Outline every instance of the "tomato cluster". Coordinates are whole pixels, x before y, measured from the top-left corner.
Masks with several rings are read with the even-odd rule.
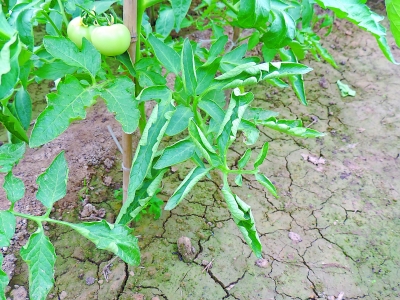
[[[90,41],[101,54],[108,56],[114,56],[122,54],[129,48],[131,41],[131,35],[129,30],[124,24],[113,24],[109,26],[105,26],[85,25],[83,22],[81,17],[76,17],[70,21],[67,30],[67,34],[70,40],[76,44],[80,49],[82,46],[82,39],[85,38]]]

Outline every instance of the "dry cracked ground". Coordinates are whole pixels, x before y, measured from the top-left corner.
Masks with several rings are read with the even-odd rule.
[[[253,152],[255,156],[265,141],[270,141],[270,152],[261,169],[278,187],[280,198],[274,198],[250,177],[244,177],[243,186],[233,190],[251,206],[263,247],[263,260],[257,260],[246,244],[227,210],[219,189],[221,182],[215,173],[211,179],[201,182],[178,208],[170,212],[164,211],[159,221],[145,216],[135,224],[135,233],[139,238],[142,255],[141,265],[137,267],[128,266],[108,253],[94,249],[93,245],[73,232],[61,227],[47,225],[57,253],[55,286],[48,299],[149,299],[208,299],[212,300],[223,299],[400,299],[400,230],[399,185],[400,121],[399,88],[400,68],[386,61],[372,37],[345,22],[337,22],[333,33],[324,43],[339,64],[338,71],[323,62],[307,61],[315,70],[305,77],[309,107],[300,105],[292,91],[263,86],[253,90],[256,100],[252,105],[278,111],[284,118],[301,118],[308,127],[325,132],[326,137],[315,139],[298,139],[263,129]],[[68,198],[60,202],[54,213],[55,217],[76,221],[83,205],[89,203],[96,207],[92,214],[104,214],[101,207],[107,211],[106,218],[112,222],[119,203],[111,199],[112,189],[117,187],[122,174],[112,175],[119,166],[117,151],[105,127],[110,124],[117,132],[117,125],[104,112],[104,106],[97,106],[82,123],[73,125],[61,138],[38,150],[31,150],[16,175],[34,184],[34,177],[44,169],[59,150],[64,149],[71,166]],[[34,229],[21,221],[19,227],[22,233],[5,253],[9,263],[15,266],[8,296],[12,299],[25,299],[28,287],[26,267],[12,250],[24,243],[26,232]],[[164,182],[163,198],[167,200],[189,170],[188,165],[172,171]],[[182,235],[190,238],[195,251],[193,263],[185,263],[178,252],[177,241]],[[30,187],[24,201],[31,206],[21,206],[21,210],[40,211],[40,207],[32,200],[35,188]],[[357,92],[356,96],[342,98],[336,83],[339,79]],[[239,144],[231,149],[230,163],[234,165],[244,150]],[[400,51],[390,39],[394,54],[400,60]],[[101,143],[90,140],[94,135]],[[39,167],[37,161],[44,161]]]

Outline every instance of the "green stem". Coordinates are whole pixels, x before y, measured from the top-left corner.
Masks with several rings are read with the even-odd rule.
[[[206,133],[205,128],[205,126],[203,118],[202,118],[200,113],[197,108],[200,97],[194,97],[193,104],[193,111],[196,123],[198,124],[200,128],[203,132],[204,134]]]
[[[238,10],[230,3],[226,0],[221,0],[221,2],[236,14],[238,14]]]
[[[62,36],[62,33],[61,32],[57,27],[53,21],[45,11],[40,12],[44,15],[44,16],[49,22],[57,33],[59,35],[57,36]]]
[[[70,226],[70,223],[63,221],[53,219],[48,217],[46,211],[46,214],[42,216],[35,216],[27,214],[21,213],[14,211],[10,211],[16,216],[18,216],[26,219],[31,220],[35,222],[40,226],[42,226],[42,222],[46,222],[59,224],[67,226]]]
[[[258,170],[227,170],[223,171],[226,172],[230,174],[257,174],[258,172]]]
[[[135,60],[136,62],[140,60],[141,58],[141,37],[142,39],[141,30],[141,24],[144,12],[143,8],[140,5],[138,8],[137,22],[138,22],[137,27],[137,31],[136,52],[136,56]],[[141,102],[138,106],[140,112],[139,127],[140,132],[143,134],[147,121],[146,119],[145,102]],[[137,77],[135,77],[135,81],[136,95],[138,95],[141,91],[141,90],[138,83]]]
[[[63,6],[62,0],[57,0],[60,7],[60,12],[62,16],[64,22],[67,27],[69,22],[67,17],[66,15],[65,12],[64,4]]]

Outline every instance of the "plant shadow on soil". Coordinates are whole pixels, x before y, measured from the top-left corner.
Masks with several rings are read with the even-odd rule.
[[[398,88],[399,68],[385,60],[372,36],[343,21],[336,21],[334,32],[325,39],[324,45],[332,54],[340,66],[338,70],[323,62],[305,61],[315,70],[305,77],[309,107],[300,106],[293,92],[266,86],[254,87],[255,101],[253,105],[277,111],[285,118],[300,118],[312,128],[326,133],[326,137],[315,139],[298,139],[263,129],[253,152],[257,152],[265,141],[270,141],[270,152],[261,169],[276,185],[280,194],[280,199],[273,198],[251,177],[244,178],[242,187],[232,189],[251,206],[263,246],[264,261],[257,261],[236,227],[218,190],[220,182],[217,174],[212,174],[213,179],[200,182],[181,205],[171,212],[164,211],[159,221],[146,216],[134,225],[142,253],[142,264],[137,267],[128,266],[107,252],[96,250],[93,245],[74,232],[59,226],[45,225],[57,252],[55,286],[48,299],[170,299],[335,299],[339,297],[346,299],[394,299],[400,297],[399,271],[400,267],[400,209],[398,205],[400,186],[398,179],[400,143]],[[104,215],[109,222],[113,221],[121,204],[112,195],[121,180],[119,153],[107,130],[109,124],[120,138],[119,126],[101,103],[90,110],[86,120],[74,124],[55,141],[39,149],[30,149],[13,174],[24,180],[27,188],[26,197],[17,205],[21,211],[36,214],[43,213],[42,207],[34,200],[36,176],[44,170],[59,151],[65,149],[70,171],[67,196],[56,205],[53,217],[76,222],[82,217],[95,219]],[[17,249],[26,242],[27,234],[35,228],[21,219],[18,223],[18,233],[11,247],[4,251],[11,279],[8,296],[12,299],[25,299],[28,279],[26,267],[21,261]],[[163,182],[162,199],[167,200],[189,170],[189,164],[171,172]],[[190,237],[197,253],[193,263],[184,263],[177,254],[177,240],[181,235]],[[337,79],[343,81],[357,92],[355,97],[342,98],[336,84]],[[232,150],[229,160],[233,166],[244,151],[239,142]],[[7,208],[4,191],[0,191],[1,208]],[[395,57],[400,58],[400,51],[389,38]],[[88,203],[96,207],[88,214],[81,214]]]

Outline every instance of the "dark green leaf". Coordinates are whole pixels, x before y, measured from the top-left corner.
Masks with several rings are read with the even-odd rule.
[[[193,50],[191,45],[188,39],[185,39],[182,50],[181,59],[182,78],[185,91],[189,96],[194,96],[196,91],[197,83],[197,79],[195,67]]]
[[[400,2],[395,0],[386,0],[386,9],[389,21],[390,21],[390,25],[391,31],[398,47],[400,47]]]
[[[25,131],[25,130],[20,122],[11,112],[6,105],[0,111],[0,121],[6,128],[9,132],[20,140],[26,142],[28,142],[28,137]]]
[[[5,176],[3,188],[5,189],[7,198],[12,204],[19,200],[24,196],[25,192],[25,188],[24,184],[22,180],[18,178],[13,176],[12,172],[10,172]]]
[[[275,187],[272,183],[267,177],[262,174],[258,174],[258,172],[255,176],[256,180],[266,188],[273,196],[278,197],[277,191]]]
[[[48,105],[44,111],[38,117],[30,138],[30,147],[37,147],[46,143],[54,139],[68,128],[70,122],[80,119],[84,119],[86,115],[85,107],[86,108],[94,104],[97,91],[91,87],[83,88],[77,79],[71,76],[67,76],[64,81],[58,84],[58,94],[48,94]]]
[[[15,95],[14,101],[13,103],[16,114],[24,130],[28,129],[31,121],[32,107],[32,102],[29,94],[24,88],[20,88]]]
[[[283,47],[287,45],[295,38],[296,30],[296,24],[292,17],[288,13],[284,11],[271,10],[271,14],[273,18],[269,31],[263,35],[261,39],[267,48],[274,49],[278,49]]]
[[[265,159],[267,155],[269,147],[269,143],[267,142],[265,142],[259,154],[258,155],[257,159],[255,161],[254,165],[254,169],[258,168],[263,162]]]
[[[0,211],[0,247],[8,247],[13,236],[15,232],[16,224],[16,220],[15,215],[8,211]]]
[[[220,37],[212,44],[209,51],[209,55],[207,59],[207,60],[203,66],[206,66],[212,63],[219,55],[222,51],[224,51],[225,46],[228,40],[228,36],[224,35]]]
[[[148,39],[148,40],[151,45],[158,60],[168,71],[172,72],[177,75],[180,71],[181,70],[181,66],[180,61],[181,59],[178,53],[170,47],[165,44],[160,40],[152,35],[150,35]]]
[[[99,222],[88,222],[77,224],[68,223],[68,226],[72,228],[94,243],[98,249],[108,250],[118,256],[125,262],[131,265],[140,265],[140,252],[137,239],[132,233],[132,229],[128,228],[127,226],[118,224],[114,225],[103,220]]]
[[[314,13],[313,5],[314,1],[315,0],[309,1],[311,0],[302,0],[301,4],[302,8],[302,28],[307,28],[311,26],[311,21],[313,17]]]
[[[86,70],[94,77],[100,69],[101,61],[101,57],[100,53],[96,50],[92,44],[84,38],[82,41],[82,48],[80,51],[78,48],[72,41],[66,38],[62,37],[44,36],[43,43],[47,51],[54,57],[63,61],[68,65],[83,68]]]
[[[168,201],[164,209],[167,210],[171,210],[177,206],[184,198],[190,191],[196,183],[202,179],[211,169],[210,168],[206,169],[199,167],[194,167],[196,168],[192,169],[182,182],[175,191],[174,193]]]
[[[20,143],[18,144],[5,144],[0,147],[0,172],[3,173],[8,173],[12,169],[14,165],[18,163],[19,161],[23,156],[25,152],[25,143]]]
[[[116,115],[115,117],[117,121],[121,124],[124,132],[129,134],[134,132],[138,125],[140,117],[140,113],[138,107],[137,109],[138,103],[134,96],[134,89],[135,87],[133,81],[127,77],[117,77],[110,86],[101,91],[101,96],[105,101],[107,105],[108,110]]]
[[[193,112],[190,108],[183,105],[178,105],[170,121],[166,130],[166,134],[170,136],[176,135],[184,130],[188,127],[189,121],[193,116]]]
[[[238,17],[238,23],[240,27],[245,28],[250,28],[263,27],[267,24],[270,8],[270,0],[240,0],[239,10]]]
[[[135,77],[136,75],[135,69],[133,65],[129,55],[128,52],[124,52],[123,54],[116,56],[116,59],[124,65],[128,71],[131,76]]]
[[[20,251],[22,259],[27,263],[29,270],[29,294],[31,299],[40,300],[45,300],[48,294],[52,288],[54,283],[54,267],[56,259],[54,248],[49,239],[44,233],[42,228],[40,227],[35,233],[31,235],[27,243]]]
[[[212,63],[206,66],[204,65],[200,67],[196,70],[197,78],[197,85],[195,94],[199,95],[205,91],[209,88],[212,82],[219,67],[219,59],[215,59]]]
[[[179,32],[183,20],[188,12],[191,2],[191,0],[171,0],[172,8],[174,13],[175,19],[175,32]]]
[[[191,158],[195,151],[196,146],[192,141],[188,140],[182,140],[166,148],[161,156],[157,162],[154,166],[155,169],[162,169],[185,161]]]
[[[157,33],[165,37],[169,36],[170,33],[174,27],[175,21],[174,12],[172,8],[168,6],[167,6],[162,5],[160,9],[155,28]]]

